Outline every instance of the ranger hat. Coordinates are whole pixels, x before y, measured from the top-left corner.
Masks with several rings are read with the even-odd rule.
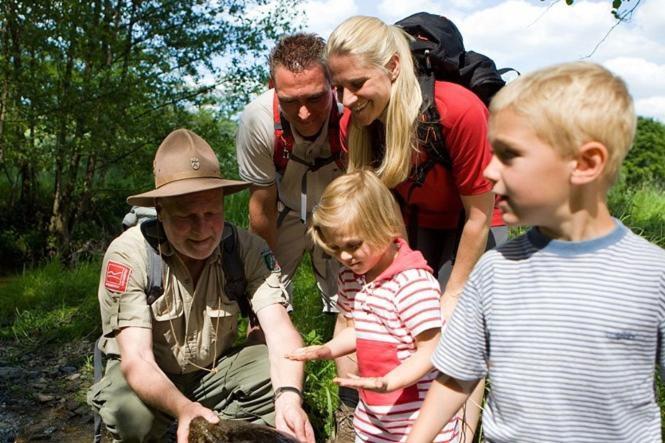
[[[150,191],[128,197],[127,202],[131,205],[146,207],[154,207],[156,198],[177,196],[211,189],[222,188],[225,195],[232,194],[248,187],[251,183],[240,181],[224,179],[221,174],[218,160],[214,152],[208,143],[192,131],[185,129],[177,129],[169,134],[163,141],[156,152],[153,165],[154,169],[155,189]]]

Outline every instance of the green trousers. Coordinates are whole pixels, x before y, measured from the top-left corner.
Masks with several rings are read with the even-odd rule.
[[[218,371],[214,373],[203,371],[180,375],[168,375],[185,396],[215,411],[223,419],[236,419],[265,425],[274,426],[274,396],[271,384],[267,347],[262,344],[236,348],[225,354],[217,366]],[[107,364],[105,374],[99,382],[92,386],[87,395],[88,403],[98,412],[107,428],[114,438],[114,442],[161,442],[173,418],[163,412],[145,404],[128,385],[120,369],[120,360],[110,359]]]

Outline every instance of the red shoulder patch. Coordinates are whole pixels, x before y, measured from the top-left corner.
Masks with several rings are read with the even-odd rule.
[[[127,285],[132,269],[125,265],[109,260],[105,273],[104,285],[108,290],[116,292],[126,292]]]

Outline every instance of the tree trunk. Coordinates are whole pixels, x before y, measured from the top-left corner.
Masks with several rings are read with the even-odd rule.
[[[70,253],[70,237],[68,215],[69,200],[71,196],[66,194],[65,177],[65,159],[67,140],[67,125],[70,114],[70,91],[72,73],[74,61],[74,34],[72,30],[66,57],[66,66],[61,88],[59,101],[61,111],[58,116],[59,121],[56,142],[54,180],[54,197],[49,225],[48,252],[50,256],[60,255],[64,262],[68,261]]]

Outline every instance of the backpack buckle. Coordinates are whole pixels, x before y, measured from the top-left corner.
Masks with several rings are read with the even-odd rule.
[[[424,52],[425,61],[426,67],[425,65],[426,69],[428,75],[432,73],[432,68],[430,56],[430,49],[426,49]]]
[[[289,160],[291,157],[290,152],[288,149],[284,148],[282,154],[282,158],[286,160]],[[283,140],[284,143],[287,143],[285,142],[287,141]]]

